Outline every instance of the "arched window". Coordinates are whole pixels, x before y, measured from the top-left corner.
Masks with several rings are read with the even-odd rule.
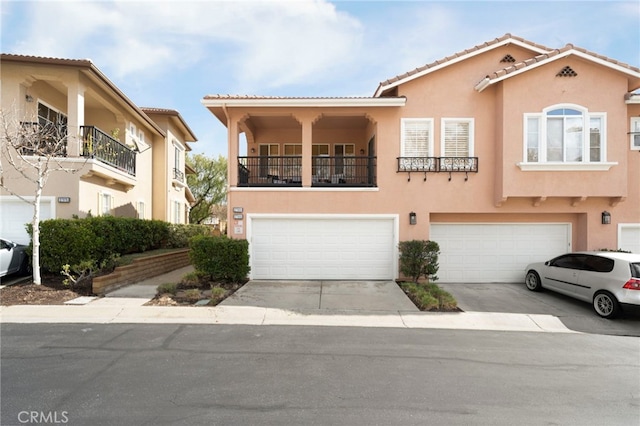
[[[524,162],[529,163],[590,163],[606,161],[605,138],[605,113],[590,113],[586,108],[576,105],[556,105],[543,109],[542,113],[525,114],[524,120],[525,132],[525,155]]]

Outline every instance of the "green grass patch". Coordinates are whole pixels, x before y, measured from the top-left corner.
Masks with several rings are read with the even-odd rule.
[[[458,311],[457,302],[453,296],[440,288],[435,283],[400,283],[400,287],[421,311]]]
[[[157,287],[157,294],[170,294],[175,295],[177,292],[177,284],[175,283],[163,283]]]

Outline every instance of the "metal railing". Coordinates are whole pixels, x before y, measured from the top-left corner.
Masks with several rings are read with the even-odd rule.
[[[326,156],[313,156],[312,161],[312,186],[356,187],[360,186],[371,187],[376,186],[376,157]],[[238,157],[238,186],[250,187],[259,186],[302,186],[302,156],[250,156],[248,157]]]
[[[173,179],[183,183],[185,182],[185,174],[180,170],[176,168],[173,168]]]
[[[457,172],[465,173],[465,181],[468,180],[468,173],[478,173],[478,157],[397,157],[397,172],[404,172],[408,173],[408,180],[411,181],[411,173],[415,172],[424,173],[424,180],[427,181],[427,173],[437,173],[442,172],[449,173],[449,180],[451,180],[452,173]]]
[[[81,133],[83,144],[82,157],[94,158],[104,163],[108,164],[133,176],[136,174],[136,151],[133,150],[94,126],[80,126]]]
[[[398,157],[398,172],[478,172],[478,157]]]

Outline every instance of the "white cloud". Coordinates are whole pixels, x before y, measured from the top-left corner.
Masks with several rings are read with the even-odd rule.
[[[359,43],[361,30],[360,24],[345,14],[337,12],[333,5],[323,0],[300,0],[296,1],[201,1],[181,2],[175,1],[153,2],[143,1],[79,2],[62,1],[30,3],[25,38],[12,48],[21,53],[38,55],[76,58],[89,57],[114,77],[121,78],[141,73],[149,76],[193,64],[198,61],[210,62],[220,59],[218,52],[225,52],[225,64],[236,79],[251,87],[274,87],[301,82],[331,67],[335,62],[350,56]]]

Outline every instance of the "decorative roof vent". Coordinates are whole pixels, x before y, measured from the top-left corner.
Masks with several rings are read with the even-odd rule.
[[[503,63],[513,63],[517,61],[509,54],[508,54],[504,56],[500,62]]]
[[[565,66],[561,71],[556,74],[556,77],[574,77],[578,75],[570,66]]]

